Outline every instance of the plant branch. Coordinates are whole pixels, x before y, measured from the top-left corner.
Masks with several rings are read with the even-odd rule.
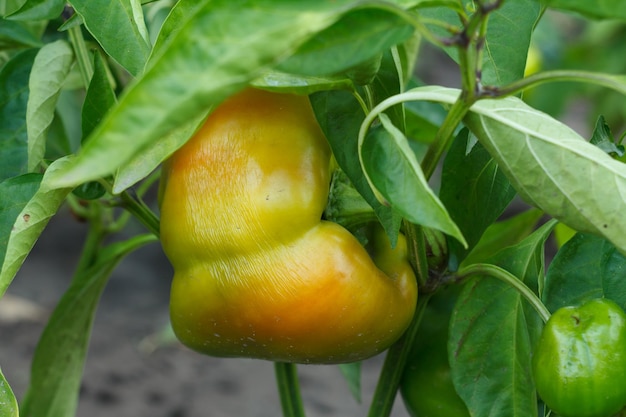
[[[275,362],[274,364],[277,383],[284,417],[304,417],[305,414],[301,398],[298,378],[297,373],[296,365],[291,363]]]
[[[81,26],[75,26],[68,29],[70,41],[73,47],[85,88],[89,86],[93,73],[93,66],[89,51],[83,37],[81,30]]]
[[[507,85],[499,87],[484,87],[480,97],[498,98],[517,94],[529,88],[550,82],[584,82],[610,88],[626,95],[626,77],[603,73],[577,70],[553,70],[549,71],[543,71],[513,82]]]
[[[497,279],[510,285],[516,289],[531,305],[537,312],[543,321],[546,322],[550,318],[550,313],[535,293],[520,280],[512,274],[504,269],[495,265],[478,263],[460,269],[456,275],[455,275],[457,279],[462,279],[466,277],[478,275],[488,276]]]

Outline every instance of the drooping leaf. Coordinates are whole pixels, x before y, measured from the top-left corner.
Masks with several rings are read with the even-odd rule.
[[[132,75],[137,76],[142,72],[150,51],[149,39],[146,28],[140,3],[136,0],[69,0],[77,14],[81,16],[85,26],[106,52]]]
[[[327,91],[313,94],[311,100],[317,119],[329,142],[339,165],[350,179],[357,190],[374,209],[394,245],[400,225],[401,218],[392,208],[383,205],[377,200],[364,176],[358,156],[358,133],[359,127],[365,116],[362,109],[356,99],[348,91]]]
[[[581,0],[542,0],[550,7],[577,12],[578,12],[587,17],[594,18],[616,19],[625,20],[626,18],[626,3],[620,0],[607,0],[592,2]]]
[[[155,241],[156,237],[152,235],[141,235],[122,242],[113,243],[102,251],[93,265],[78,272],[69,288],[62,297],[49,320],[36,348],[32,362],[30,385],[23,404],[23,413],[28,416],[47,417],[74,417],[76,409],[81,379],[95,312],[102,292],[113,269],[125,255],[146,244]]]
[[[42,178],[42,174],[26,174],[21,176],[10,178],[4,181],[0,182],[0,213],[0,261],[4,262],[7,249],[12,230],[20,213],[24,207],[31,199],[39,188]],[[12,278],[4,279],[0,274],[0,298],[6,290]]]
[[[450,266],[454,271],[465,257],[479,241],[483,233],[503,212],[515,195],[515,191],[495,161],[482,145],[465,129],[457,136],[448,152],[444,161],[439,196],[453,220],[462,232],[469,245],[467,249],[454,240],[449,239],[448,246],[450,253]]]
[[[257,2],[217,0],[195,4],[191,13],[172,13],[183,26],[168,32],[169,24],[164,22],[166,40],[157,42],[158,52],[154,53],[144,73],[123,95],[118,103],[92,133],[92,137],[71,165],[53,181],[58,187],[75,185],[110,174],[150,147],[170,132],[242,88],[291,53],[312,36],[338,20],[353,7],[352,1],[320,2],[311,0],[300,2],[266,0]]]
[[[27,0],[19,10],[9,16],[10,19],[21,20],[25,21],[30,20],[49,20],[54,19],[60,16],[65,6],[65,0]]]
[[[626,225],[622,214],[626,208],[626,165],[612,158],[600,149],[586,141],[570,128],[549,116],[530,107],[515,97],[501,100],[482,100],[475,104],[466,119],[466,123],[497,162],[517,191],[526,201],[576,230],[587,232],[606,237],[626,254]]]
[[[553,259],[547,272],[542,298],[548,309],[553,312],[559,308],[568,305],[575,305],[594,298],[608,298],[619,304],[622,308],[626,309],[626,257],[618,251],[616,247],[601,237],[588,234],[578,233],[564,244]]]
[[[448,351],[454,385],[473,416],[481,417],[494,416],[537,416],[537,398],[532,379],[530,362],[533,345],[540,335],[542,324],[538,315],[513,287],[491,277],[476,277],[466,284],[455,306],[451,320]],[[544,260],[543,251],[544,244],[551,231],[553,223],[545,225],[517,245],[503,249],[491,259],[490,263],[500,266],[519,278],[531,288],[536,288],[543,271]]]
[[[42,46],[35,58],[29,79],[29,94],[27,106],[26,117],[28,140],[28,171],[32,172],[37,168],[43,159],[45,153],[47,132],[55,115],[55,110],[58,96],[71,68],[74,58],[71,46],[65,40],[59,40]]]
[[[28,144],[26,126],[26,111],[29,93],[28,84],[30,71],[38,49],[29,49],[16,55],[0,69],[0,135],[2,139],[0,157],[0,180],[20,175],[27,172],[28,152]]]
[[[363,168],[376,190],[385,201],[410,222],[439,230],[457,239],[462,245],[466,244],[463,235],[449,215],[444,206],[428,184],[415,155],[410,147],[406,138],[390,121],[386,114],[382,113],[378,115],[382,125],[370,130],[363,143],[362,154]]]
[[[6,290],[51,217],[55,214],[71,189],[51,189],[47,182],[50,174],[68,161],[65,157],[52,163],[44,175],[39,187],[25,205],[23,204],[37,183],[23,184],[27,187],[22,193],[22,197],[12,210],[16,211],[21,206],[23,207],[14,218],[6,247],[6,251],[0,272],[0,295]]]
[[[0,417],[19,417],[19,413],[17,401],[7,381],[0,370]]]

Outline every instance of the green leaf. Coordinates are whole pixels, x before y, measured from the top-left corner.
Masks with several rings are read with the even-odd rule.
[[[626,225],[622,215],[626,210],[626,201],[624,195],[626,188],[626,165],[612,158],[600,149],[586,141],[570,128],[547,115],[530,107],[517,98],[510,97],[502,100],[481,100],[474,105],[465,122],[498,163],[522,198],[531,204],[578,231],[587,232],[606,237],[626,254]]]
[[[39,47],[42,42],[38,39],[27,29],[21,23],[4,19],[0,19],[0,50],[5,50],[14,48],[31,47]]]
[[[379,118],[383,125],[370,130],[363,143],[362,152],[362,158],[363,168],[381,198],[410,222],[439,230],[457,239],[462,244],[466,246],[466,242],[461,232],[450,217],[444,206],[429,186],[418,162],[404,135],[393,125],[384,113],[379,113]]]
[[[532,348],[541,333],[542,323],[537,314],[513,287],[495,279],[486,277],[477,277],[465,285],[456,305],[451,319],[448,349],[454,385],[473,416],[537,416],[537,400],[530,367]],[[536,288],[537,282],[542,274],[544,262],[543,249],[545,241],[551,232],[552,224],[544,226],[515,246],[504,249],[493,257],[489,262],[503,268],[521,279],[531,288]]]
[[[2,138],[0,158],[0,180],[20,175],[27,172],[28,148],[28,143],[26,127],[26,111],[29,93],[28,84],[30,71],[38,49],[29,49],[16,55],[0,69],[0,137]]]
[[[26,174],[16,177],[10,178],[4,181],[0,182],[0,195],[3,197],[0,200],[0,261],[4,262],[7,249],[12,231],[18,217],[23,208],[31,199],[39,188],[42,178],[42,174]],[[0,278],[0,298],[6,290],[11,281],[12,277],[6,278]]]
[[[65,0],[27,0],[19,10],[9,16],[10,19],[26,21],[31,20],[51,20],[59,17],[63,11],[65,6]]]
[[[490,14],[489,17],[482,62],[482,83],[486,85],[504,85],[523,77],[527,52],[530,44],[530,39],[535,26],[541,15],[541,5],[539,0],[517,0],[502,2],[502,6]],[[433,18],[454,26],[460,26],[459,17],[454,9],[445,7],[420,9],[420,13],[425,17]],[[440,36],[447,37],[452,35],[442,28],[434,26],[430,29]],[[445,50],[454,60],[458,62],[457,48],[451,47]],[[474,8],[473,1],[463,0],[469,10]]]
[[[624,272],[626,268],[626,257],[619,252],[615,246],[605,239],[594,235],[578,233],[573,237],[559,250],[551,263],[546,276],[542,299],[549,310],[553,312],[562,306],[575,305],[594,298],[608,298],[619,304],[622,308],[626,310],[626,280],[624,280]]]
[[[355,362],[351,363],[342,364],[338,365],[340,370],[342,374],[346,380],[351,393],[357,402],[359,403],[362,401],[361,388],[361,362]]]
[[[112,271],[125,255],[146,244],[157,240],[153,235],[141,235],[126,241],[114,243],[101,252],[93,265],[78,272],[52,314],[36,348],[32,362],[30,385],[23,404],[23,415],[42,417],[73,417],[77,406],[79,389],[93,321],[100,296]]]
[[[626,19],[626,3],[620,0],[607,0],[590,2],[586,0],[543,0],[549,7],[572,11],[578,12],[587,17],[594,18],[617,19],[623,20]]]
[[[82,109],[82,130],[83,140],[88,137],[93,130],[101,121],[106,113],[116,102],[116,97],[108,77],[106,64],[100,53],[96,52],[94,56],[94,71],[87,90]]]
[[[480,239],[485,230],[500,216],[516,194],[513,188],[506,177],[492,157],[468,130],[464,129],[457,136],[448,152],[444,161],[439,195],[442,202],[447,209],[452,219],[460,229],[468,244],[467,248],[462,247],[456,240],[448,239],[451,267],[454,271]]]
[[[483,234],[480,240],[463,261],[462,266],[485,262],[497,252],[506,247],[515,245],[533,232],[537,225],[543,214],[540,210],[534,209],[529,209],[508,219],[496,222],[489,226]]]
[[[29,80],[29,88],[30,92],[27,105],[26,118],[28,141],[28,171],[33,172],[38,168],[44,157],[46,146],[47,131],[50,127],[55,114],[56,103],[62,87],[69,73],[74,60],[74,55],[70,44],[63,40],[59,40],[42,46],[35,58]]]
[[[59,187],[72,186],[110,174],[149,148],[168,133],[209,109],[257,78],[315,34],[338,20],[351,7],[349,1],[319,2],[311,0],[295,3],[288,0],[255,2],[216,0],[195,5],[191,14],[171,13],[183,25],[169,33],[170,24],[164,23],[166,40],[156,42],[158,47],[142,76],[127,89],[118,103],[92,133],[91,137],[72,164],[64,172],[59,172],[54,182]]]
[[[201,125],[207,117],[208,112],[190,119],[184,124],[175,129],[152,145],[152,147],[142,154],[135,157],[125,165],[116,173],[112,190],[113,194],[118,194],[130,187],[148,175],[159,166],[162,161],[168,157],[184,144],[195,132]]]
[[[15,275],[50,219],[57,211],[71,189],[50,189],[48,182],[49,176],[66,163],[68,159],[64,158],[52,163],[44,175],[40,186],[14,219],[6,248],[6,252],[0,271],[0,295],[2,295],[13,279]],[[22,191],[22,196],[19,203],[11,210],[16,210],[23,203],[35,184],[30,184],[26,190]]]
[[[106,52],[132,75],[137,76],[142,73],[150,51],[149,39],[140,4],[137,0],[70,0],[70,3],[78,14],[82,17],[85,26]]]
[[[401,217],[389,207],[381,204],[374,195],[363,173],[358,156],[358,134],[359,128],[365,116],[362,109],[356,99],[347,91],[325,91],[311,95],[311,102],[316,114],[317,119],[329,142],[338,164],[350,179],[355,188],[374,210],[394,245],[400,225]]]
[[[18,405],[15,397],[8,383],[0,370],[0,417],[19,417]]]
[[[336,23],[322,31],[302,45],[294,54],[278,66],[279,70],[290,73],[308,75],[327,75],[338,74],[375,57],[392,46],[404,41],[412,35],[414,29],[403,21],[399,16],[379,9],[362,9],[348,13]]]
[[[613,154],[620,157],[624,155],[624,146],[616,143],[610,129],[603,116],[599,116],[596,123],[590,142],[598,147],[608,154]]]

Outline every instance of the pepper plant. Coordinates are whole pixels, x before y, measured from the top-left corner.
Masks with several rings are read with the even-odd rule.
[[[351,237],[349,254],[369,249],[375,265],[363,255],[376,276],[394,279],[395,264],[409,260],[417,291],[403,300],[387,298],[369,274],[338,299],[331,278],[323,274],[326,286],[280,316],[268,314],[266,302],[251,296],[240,310],[218,300],[230,290],[177,292],[171,315],[191,336],[182,341],[203,353],[274,360],[284,416],[305,416],[298,385],[297,363],[339,363],[358,392],[359,360],[383,350],[386,357],[370,407],[369,417],[388,416],[402,382],[407,410],[415,415],[438,415],[437,403],[474,417],[555,415],[537,393],[536,380],[563,394],[546,402],[573,417],[585,407],[563,407],[558,398],[589,399],[598,417],[623,407],[621,391],[605,407],[599,386],[623,386],[623,381],[598,380],[561,391],[566,376],[548,360],[532,360],[551,356],[539,342],[543,326],[556,311],[598,299],[610,299],[617,309],[626,309],[626,198],[623,136],[612,134],[625,126],[626,67],[617,50],[622,47],[626,6],[623,1],[549,0],[176,0],[0,0],[0,296],[6,291],[49,220],[65,205],[90,228],[71,285],[50,317],[33,357],[29,390],[19,401],[0,372],[0,417],[73,417],[96,307],[111,272],[122,258],[142,246],[159,243],[161,207],[164,215],[163,242],[169,257],[189,271],[209,257],[213,265],[229,265],[245,287],[248,278],[294,254],[291,243],[248,271],[220,258],[233,256],[229,237],[246,240],[234,225],[258,224],[262,234],[289,235],[291,225],[306,217]],[[184,155],[200,155],[189,173],[218,172],[227,183],[231,171],[253,183],[252,164],[231,167],[232,160],[188,146],[202,133],[223,104],[247,89],[294,97],[309,110],[324,161],[314,193],[316,209],[277,206],[260,219],[249,214],[261,194],[231,192],[211,176],[212,189],[190,192],[199,222],[192,215],[179,233],[196,233],[207,242],[179,236],[171,220],[186,205]],[[253,333],[222,345],[207,327],[218,324],[222,333],[251,323],[256,305],[258,318],[303,318],[324,331],[337,348],[305,337],[286,347],[277,323],[256,323],[274,329],[264,347]],[[592,343],[580,335],[581,340],[562,342],[588,354],[581,363],[593,377],[601,369],[626,372],[625,347],[620,343]],[[447,55],[458,76],[457,88],[429,84],[415,77],[415,68],[432,66],[425,49]],[[554,14],[573,15],[583,27],[595,27],[605,20],[609,25],[573,47],[558,41],[560,31],[549,20]],[[576,92],[597,122],[587,139],[559,119],[560,111]],[[278,171],[299,158],[283,137],[253,151],[274,159],[260,166]],[[345,308],[367,328],[395,329],[380,348],[377,334],[345,336],[340,314],[321,314]],[[597,309],[583,317],[558,313],[569,326],[610,320]],[[292,260],[306,270],[326,271],[314,251],[305,251]],[[418,362],[427,360],[430,351],[445,372],[431,381]],[[255,275],[252,294],[267,295],[280,281]],[[223,285],[217,267],[207,267],[206,288]],[[161,179],[162,206],[147,203],[146,197]],[[128,237],[128,223],[134,217],[146,227],[144,233]],[[279,174],[267,177],[274,197],[283,191]],[[332,234],[320,234],[320,246],[333,257]],[[411,309],[404,323],[382,312]],[[313,311],[303,307],[323,301],[330,307]],[[302,157],[302,178],[313,175]],[[435,333],[442,341],[420,348]],[[264,120],[249,112],[236,120]],[[249,140],[227,131],[227,141]],[[553,242],[557,249],[546,259],[546,245]],[[539,54],[544,57],[539,68],[529,62]],[[248,153],[247,145],[233,142],[232,148]],[[230,219],[232,224],[212,224],[210,219]],[[196,318],[205,310],[214,310],[210,318]],[[270,118],[280,132],[281,116]],[[420,400],[420,385],[429,398]]]

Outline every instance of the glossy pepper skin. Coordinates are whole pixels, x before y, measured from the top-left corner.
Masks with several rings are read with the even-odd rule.
[[[609,417],[618,412],[626,403],[626,315],[618,305],[608,299],[595,299],[576,307],[564,307],[556,311],[547,322],[533,357],[533,373],[538,393],[547,406],[562,417]]]
[[[415,278],[406,258],[406,243],[402,238],[395,251],[377,251],[387,260],[392,252],[398,261],[387,262],[379,269],[356,238],[338,224],[320,220],[329,193],[331,151],[316,120],[307,97],[248,89],[232,97],[215,109],[201,129],[165,163],[161,202],[161,235],[163,248],[175,270],[171,291],[170,310],[172,326],[178,338],[190,348],[210,355],[232,357],[248,357],[296,363],[337,363],[361,360],[384,350],[402,334],[412,318],[417,296]]]

